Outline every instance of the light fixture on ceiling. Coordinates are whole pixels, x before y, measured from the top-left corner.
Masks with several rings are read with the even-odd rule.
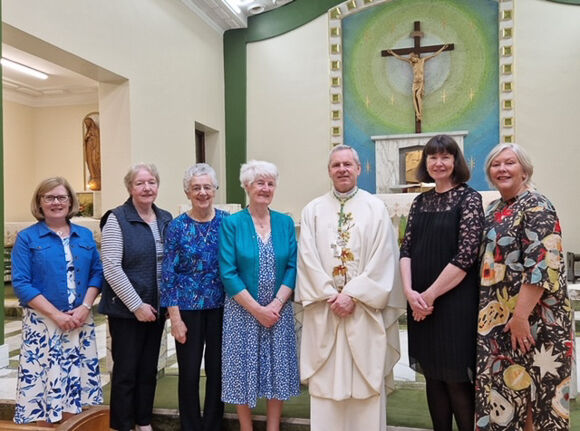
[[[259,14],[263,12],[264,12],[265,8],[264,5],[254,2],[255,3],[250,3],[247,8],[247,10],[248,14],[253,15]]]
[[[9,68],[20,72],[36,78],[44,80],[48,78],[48,75],[42,72],[25,65],[13,61],[6,58],[2,57],[0,63],[4,66]]]

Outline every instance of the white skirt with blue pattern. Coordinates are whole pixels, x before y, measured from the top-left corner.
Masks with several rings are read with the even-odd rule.
[[[77,414],[81,412],[82,407],[101,404],[103,400],[100,377],[94,321],[91,313],[83,326],[71,331],[63,331],[49,318],[37,311],[24,307],[22,327],[22,343],[19,364],[14,423],[27,423],[37,421],[57,422],[61,420],[63,412]]]

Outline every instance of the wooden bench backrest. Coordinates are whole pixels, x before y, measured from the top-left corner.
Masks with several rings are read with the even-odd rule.
[[[62,423],[51,427],[42,427],[35,424],[16,424],[12,421],[0,420],[0,431],[39,431],[52,429],[58,431],[109,431],[109,410],[108,406],[94,406],[77,415],[73,416]]]

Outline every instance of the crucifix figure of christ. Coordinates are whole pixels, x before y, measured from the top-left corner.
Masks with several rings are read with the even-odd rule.
[[[411,34],[414,40],[414,45],[412,48],[392,49],[380,51],[383,57],[392,56],[400,60],[407,62],[411,65],[413,72],[413,82],[412,87],[414,110],[415,108],[415,132],[421,134],[422,106],[425,84],[425,62],[437,56],[443,52],[454,50],[454,43],[438,45],[421,46],[421,39],[423,35],[420,28],[420,21],[414,21],[414,30]],[[421,57],[421,53],[434,53],[426,57]],[[402,56],[409,54],[409,57]]]

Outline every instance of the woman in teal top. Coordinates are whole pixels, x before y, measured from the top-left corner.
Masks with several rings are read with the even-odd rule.
[[[266,398],[268,430],[279,429],[279,425],[283,401],[299,394],[299,378],[292,304],[289,300],[295,286],[297,249],[293,220],[288,216],[269,209],[277,183],[278,171],[272,163],[260,161],[250,161],[241,167],[240,180],[249,197],[249,206],[244,210],[223,219],[220,230],[219,259],[220,273],[227,296],[225,301],[222,352],[222,401],[236,405],[241,431],[252,430],[251,408],[255,407],[258,398]]]

